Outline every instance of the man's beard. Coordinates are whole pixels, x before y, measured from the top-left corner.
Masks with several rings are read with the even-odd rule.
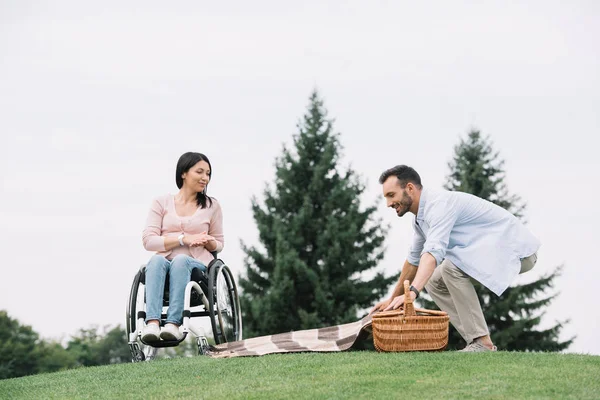
[[[410,209],[413,203],[413,201],[411,197],[405,192],[403,192],[403,194],[402,198],[399,203],[400,209],[396,209],[398,217],[401,217],[407,213]]]

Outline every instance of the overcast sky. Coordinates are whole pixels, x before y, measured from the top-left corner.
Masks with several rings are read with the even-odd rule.
[[[379,204],[378,215],[391,225],[381,269],[396,275],[405,258],[412,234],[409,215],[401,219],[385,207],[377,179],[382,170],[400,163],[411,165],[421,174],[425,187],[442,187],[455,144],[474,126],[489,136],[505,161],[508,189],[526,200],[528,226],[542,241],[537,267],[518,281],[530,281],[564,263],[564,273],[554,288],[560,294],[545,315],[543,327],[570,318],[561,338],[578,337],[569,351],[600,354],[598,282],[600,275],[595,258],[600,220],[598,204],[600,109],[600,3],[593,1],[527,1],[527,5],[504,2],[312,1],[156,2],[0,1],[0,252],[3,256],[0,284],[0,307],[47,338],[66,337],[87,326],[123,323],[129,288],[136,271],[151,255],[142,248],[141,233],[152,197],[177,191],[173,169],[183,151],[202,151],[211,159],[214,174],[208,192],[220,200],[224,211],[226,243],[222,257],[237,274],[242,272],[243,254],[238,243],[257,244],[257,230],[250,211],[251,196],[261,198],[265,185],[274,179],[274,160],[290,142],[314,88],[319,90],[344,146],[342,164],[356,170],[367,184],[363,205]]]

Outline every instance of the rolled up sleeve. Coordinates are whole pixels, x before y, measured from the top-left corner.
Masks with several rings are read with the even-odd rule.
[[[457,218],[456,213],[456,208],[444,201],[437,203],[431,207],[427,216],[426,221],[430,228],[427,234],[427,238],[420,254],[429,253],[435,258],[438,266],[442,262],[446,254],[449,242],[450,234],[455,224]]]
[[[423,249],[425,241],[425,237],[422,234],[419,229],[417,229],[413,221],[413,231],[414,229],[413,241],[410,247],[407,259],[408,262],[413,265],[418,266],[419,264],[421,253]]]
[[[165,251],[164,237],[161,236],[162,228],[162,224],[164,213],[164,208],[158,199],[154,199],[151,206],[142,235],[142,239],[144,248],[149,251],[156,251],[158,252]]]

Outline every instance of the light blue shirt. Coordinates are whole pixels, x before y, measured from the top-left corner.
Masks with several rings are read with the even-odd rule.
[[[537,252],[541,244],[516,217],[504,209],[490,202],[467,193],[448,191],[438,191],[424,188],[421,193],[417,216],[413,222],[414,236],[408,257],[408,262],[418,266],[421,254],[430,253],[436,260],[438,265],[446,258],[468,275],[477,280],[496,294],[501,295],[520,272],[520,260]]]

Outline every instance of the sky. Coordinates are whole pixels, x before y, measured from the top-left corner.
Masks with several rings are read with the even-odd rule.
[[[593,1],[464,2],[350,1],[157,2],[6,1],[0,0],[0,251],[4,259],[0,281],[0,307],[45,338],[67,338],[83,327],[124,324],[125,308],[134,274],[152,256],[142,248],[141,233],[153,197],[178,191],[173,177],[178,156],[190,150],[207,154],[214,169],[208,193],[219,200],[224,211],[225,248],[221,256],[237,276],[244,271],[241,244],[259,245],[250,206],[253,195],[260,201],[266,185],[274,180],[274,163],[285,145],[289,147],[312,91],[319,90],[343,146],[340,168],[352,167],[367,184],[360,204],[377,206],[377,216],[391,226],[380,270],[397,276],[411,240],[411,215],[400,219],[385,205],[377,179],[382,170],[404,163],[418,170],[426,187],[442,188],[455,145],[474,127],[489,137],[505,164],[507,189],[527,202],[527,225],[542,242],[537,266],[515,282],[529,282],[563,264],[563,273],[550,293],[558,294],[542,319],[542,328],[568,319],[560,339],[577,338],[568,351],[600,355],[600,302],[596,292],[600,274],[593,257],[599,238],[600,212],[597,206],[600,165],[597,155],[600,127],[600,3]]]

